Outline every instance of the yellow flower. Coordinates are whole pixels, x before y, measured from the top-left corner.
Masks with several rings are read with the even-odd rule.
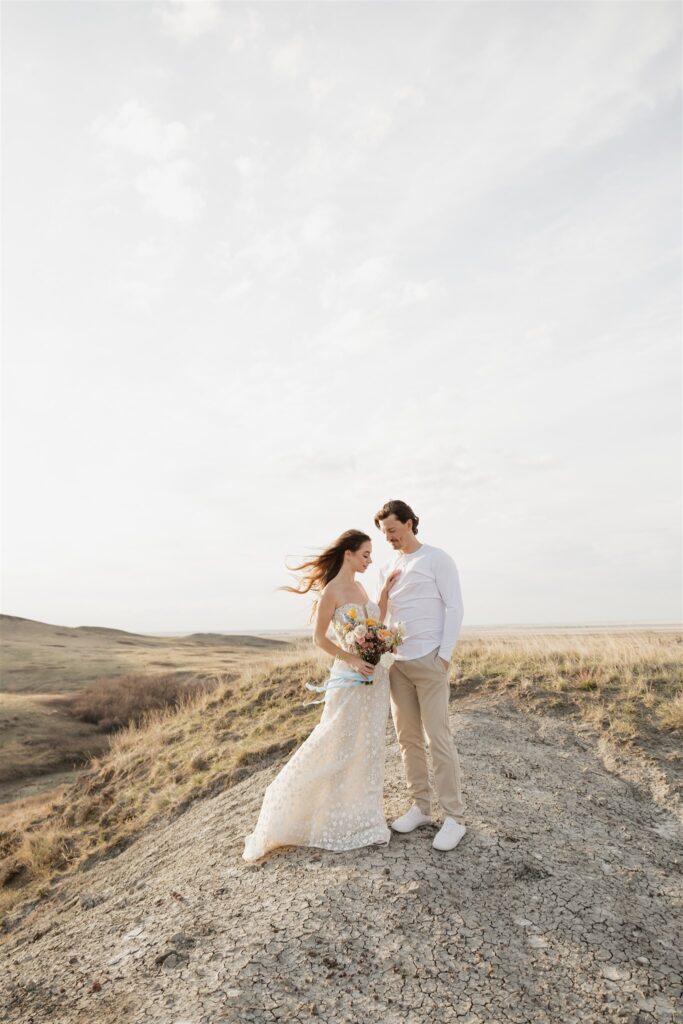
[[[366,622],[368,626],[376,626],[378,621],[372,618],[367,618]]]
[[[358,615],[357,611],[354,607],[350,607],[347,613],[347,614],[350,618],[355,619],[356,619]]]

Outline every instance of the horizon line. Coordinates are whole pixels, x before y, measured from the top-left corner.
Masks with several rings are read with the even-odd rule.
[[[462,626],[462,631],[469,629],[526,628],[543,627],[548,628],[627,627],[652,627],[683,628],[683,620],[662,619],[660,620],[593,620],[573,621],[569,620],[538,622],[531,621],[517,622],[469,623]],[[255,628],[231,629],[196,629],[190,630],[145,632],[140,635],[173,636],[190,635],[194,633],[220,633],[224,635],[257,635],[290,633],[291,634],[307,634],[313,631],[313,625],[297,628],[290,627],[259,629]]]
[[[237,635],[310,634],[314,628],[312,624],[300,627],[248,627],[227,629],[216,627],[207,627],[158,630],[139,629],[116,626],[95,626],[82,623],[76,626],[70,626],[62,622],[52,622],[4,612],[0,612],[0,617],[13,618],[45,625],[73,629],[87,628],[106,629],[133,633],[144,636],[186,636],[194,634],[219,633],[226,636]],[[599,620],[566,620],[487,622],[463,623],[461,631],[472,629],[546,628],[633,627],[643,628],[650,627],[683,628],[683,619],[648,619],[630,620],[624,619],[614,620],[603,619]]]

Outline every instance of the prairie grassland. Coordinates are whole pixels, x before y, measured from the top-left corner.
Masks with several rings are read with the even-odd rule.
[[[523,707],[550,713],[573,714],[615,740],[637,742],[675,737],[683,727],[683,630],[634,629],[617,632],[588,631],[570,632],[491,632],[468,636],[456,649],[458,655],[452,683],[460,699],[483,688],[493,694],[503,691]]]
[[[55,873],[73,869],[108,850],[126,845],[156,815],[177,815],[195,798],[212,795],[279,757],[286,755],[304,740],[320,716],[321,705],[305,708],[302,702],[314,698],[303,686],[304,680],[323,680],[330,660],[311,651],[309,643],[306,653],[271,655],[245,666],[237,678],[218,679],[212,690],[186,690],[177,704],[145,712],[141,719],[111,735],[107,750],[94,757],[78,777],[49,794],[11,801],[0,806],[0,913],[39,890]]]
[[[65,771],[84,764],[110,746],[107,732],[124,724],[147,706],[169,703],[182,688],[205,688],[238,675],[247,661],[264,653],[290,649],[288,644],[272,638],[209,633],[172,637],[152,636],[99,627],[66,627],[0,614],[0,638],[2,645],[2,677],[0,688],[0,802],[8,799],[21,787],[24,792],[41,793],[63,777]],[[144,693],[140,692],[139,680],[144,679]]]
[[[130,673],[184,672],[204,675],[229,671],[241,664],[244,650],[258,652],[286,649],[288,644],[272,638],[216,633],[198,633],[175,636],[137,634],[118,629],[85,626],[66,627],[8,615],[0,615],[0,639],[2,647],[2,691],[16,694],[74,693],[101,677],[112,678]]]
[[[331,660],[313,649],[309,641],[299,643],[289,652],[271,654],[243,667],[237,678],[218,678],[212,692],[187,692],[177,706],[146,712],[142,718],[112,736],[109,749],[94,758],[76,780],[42,800],[19,800],[4,805],[0,837],[0,909],[3,919],[18,902],[42,895],[54,874],[73,871],[106,853],[125,848],[155,816],[177,816],[195,799],[214,795],[267,764],[285,759],[304,740],[320,717],[322,705],[303,707],[313,696],[303,683],[323,680]],[[653,759],[666,771],[672,790],[680,784],[680,739],[683,726],[683,634],[676,631],[634,630],[618,633],[504,631],[480,633],[464,631],[453,658],[451,677],[452,710],[503,699],[530,713],[560,714],[590,728],[597,738],[633,755]]]

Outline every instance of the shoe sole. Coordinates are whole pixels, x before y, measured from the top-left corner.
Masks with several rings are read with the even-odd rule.
[[[431,821],[426,821],[412,827],[414,828],[404,829],[396,828],[392,823],[392,830],[400,834],[409,834],[419,828],[423,827],[427,825],[431,825],[434,823]]]

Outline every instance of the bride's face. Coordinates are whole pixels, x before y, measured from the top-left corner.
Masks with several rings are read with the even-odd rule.
[[[370,542],[364,542],[358,550],[354,552],[347,552],[347,556],[350,566],[354,572],[364,572],[372,562],[371,552],[372,546]]]

